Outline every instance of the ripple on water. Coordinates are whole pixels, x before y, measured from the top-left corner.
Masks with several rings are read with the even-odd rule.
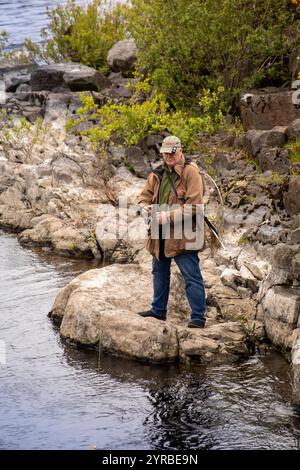
[[[90,449],[95,446],[100,449],[286,449],[296,448],[300,432],[300,413],[291,404],[291,390],[288,366],[282,357],[276,354],[265,357],[254,357],[240,364],[197,368],[188,370],[176,365],[154,366],[102,355],[100,364],[96,352],[75,349],[64,343],[47,315],[59,289],[81,272],[93,266],[91,262],[73,260],[45,254],[42,250],[26,250],[20,247],[15,236],[0,232],[0,296],[0,339],[6,343],[7,365],[0,365],[0,390],[1,410],[0,449]]]

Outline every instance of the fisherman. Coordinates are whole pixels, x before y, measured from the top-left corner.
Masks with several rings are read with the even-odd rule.
[[[167,319],[167,308],[170,286],[170,268],[173,257],[183,276],[185,284],[185,290],[191,309],[191,319],[188,323],[189,328],[203,328],[205,324],[206,305],[204,284],[199,264],[198,250],[203,246],[203,237],[195,236],[191,243],[191,238],[187,237],[186,230],[181,231],[180,239],[176,236],[178,225],[185,226],[185,220],[192,219],[193,233],[197,224],[198,209],[203,207],[203,181],[197,166],[184,157],[180,140],[175,136],[168,136],[163,140],[160,152],[165,163],[151,172],[139,197],[138,202],[152,219],[151,228],[147,242],[146,247],[152,256],[153,291],[152,309],[138,313],[143,317],[152,317],[162,321]]]

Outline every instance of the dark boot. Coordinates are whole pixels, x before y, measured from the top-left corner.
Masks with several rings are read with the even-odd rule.
[[[199,320],[191,320],[190,322],[189,320],[188,327],[191,328],[204,328],[205,326],[205,322],[203,322]]]
[[[151,310],[146,311],[138,312],[138,316],[139,315],[145,318],[150,317],[156,318],[156,319],[165,321],[167,319],[157,315],[150,309]]]

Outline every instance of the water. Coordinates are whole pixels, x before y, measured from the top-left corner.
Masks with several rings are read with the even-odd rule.
[[[290,370],[284,359],[275,353],[266,357],[256,357],[237,365],[229,365],[188,369],[176,365],[154,366],[103,356],[99,367],[97,353],[77,350],[61,341],[58,331],[47,316],[58,290],[78,274],[95,266],[90,262],[71,260],[51,255],[42,249],[30,250],[21,248],[15,236],[0,231],[0,449],[145,449],[299,449],[300,435],[300,411],[291,404],[292,396]],[[39,30],[47,24],[46,8],[59,3],[55,0],[7,1],[0,0],[0,30],[5,29],[9,34],[9,47],[19,47],[27,36],[39,42]]]
[[[8,47],[11,48],[20,47],[23,43],[25,38],[30,38],[35,41],[40,41],[40,30],[48,24],[48,18],[46,12],[48,7],[50,9],[58,4],[64,5],[68,2],[65,0],[0,0],[0,31],[5,30],[9,35],[9,40]],[[77,3],[84,3],[82,0]]]
[[[176,365],[161,366],[147,365],[114,357],[102,356],[99,368],[97,352],[76,350],[62,341],[57,330],[47,315],[58,290],[80,272],[95,267],[92,262],[73,260],[51,255],[41,249],[31,250],[20,247],[15,236],[0,231],[0,401],[1,405],[0,426],[0,449],[136,449],[297,449],[300,441],[300,411],[292,405],[291,379],[289,366],[281,356],[274,353],[266,357],[256,357],[239,364],[187,369]],[[4,362],[4,345],[6,350],[6,365]]]
[[[34,42],[38,42],[41,40],[40,35],[40,30],[45,27],[46,27],[49,22],[47,15],[47,8],[51,9],[57,5],[64,5],[68,2],[66,0],[0,0],[0,31],[5,30],[9,35],[8,49],[19,47],[23,44],[25,38],[31,38]],[[84,5],[90,2],[86,0],[76,0],[77,5]],[[111,3],[126,3],[127,0],[115,0]]]

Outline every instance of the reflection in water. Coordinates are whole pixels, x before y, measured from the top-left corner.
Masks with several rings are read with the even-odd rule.
[[[5,29],[9,34],[9,48],[20,47],[23,43],[25,38],[30,38],[35,41],[40,41],[40,30],[44,27],[48,25],[49,21],[47,15],[47,8],[51,9],[58,4],[63,5],[67,4],[67,0],[1,0],[0,5],[0,31]],[[87,3],[83,0],[76,0],[77,5]]]
[[[186,369],[178,365],[149,365],[102,355],[100,366],[96,352],[75,349],[61,340],[56,328],[47,316],[58,290],[82,271],[95,266],[90,262],[50,256],[39,250],[25,250],[19,246],[16,237],[5,233],[0,233],[0,299],[0,340],[6,341],[7,365],[0,365],[0,402],[1,406],[0,449],[92,449],[95,445],[99,449],[287,449],[297,448],[300,432],[299,409],[291,405],[292,393],[288,366],[283,358],[276,354],[265,357],[255,357],[240,364]]]
[[[47,15],[47,9],[52,9],[57,5],[66,5],[67,0],[0,0],[0,31],[5,29],[9,34],[9,48],[20,47],[23,43],[25,38],[30,38],[37,43],[41,40],[40,33],[40,29],[47,27],[49,23],[49,19]],[[76,0],[76,5],[85,5],[90,2],[86,0]],[[112,0],[112,4],[118,1],[118,3],[126,3],[127,0]]]
[[[300,440],[300,410],[289,405],[291,394],[290,386],[287,378],[285,361],[275,353],[267,358],[253,358],[238,365],[226,365],[193,371],[182,376],[179,381],[158,389],[153,388],[150,392],[154,409],[152,416],[148,418],[147,423],[155,448],[212,449],[285,449],[296,448]]]

